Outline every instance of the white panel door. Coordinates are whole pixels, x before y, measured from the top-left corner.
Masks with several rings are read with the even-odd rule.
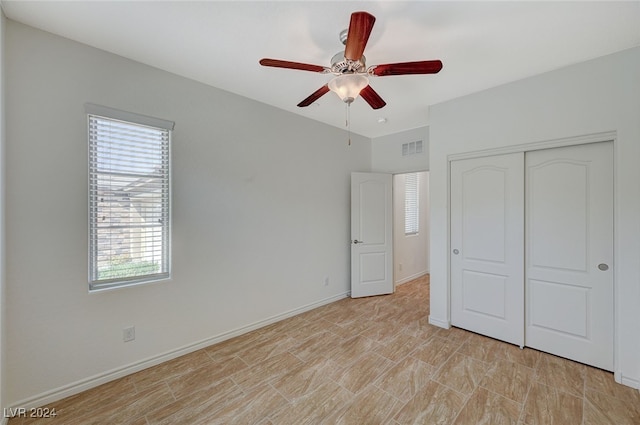
[[[453,325],[521,346],[524,344],[524,227],[524,156],[523,152],[489,157],[451,161],[451,319]]]
[[[367,173],[352,173],[351,178],[351,298],[394,293],[393,279],[392,230],[392,178],[391,174]]]
[[[527,195],[526,230],[526,345],[535,348],[607,370],[613,370],[613,161],[612,142],[527,152],[526,157],[526,191]]]

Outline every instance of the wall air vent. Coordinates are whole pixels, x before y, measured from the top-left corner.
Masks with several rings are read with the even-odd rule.
[[[418,154],[423,152],[423,143],[420,139],[419,141],[411,142],[402,144],[402,156],[406,156],[411,155]]]

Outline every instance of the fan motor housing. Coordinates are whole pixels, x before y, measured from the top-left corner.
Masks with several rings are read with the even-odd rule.
[[[337,75],[344,74],[358,73],[362,73],[366,72],[366,59],[363,55],[359,60],[355,60],[346,59],[343,51],[337,53],[332,57],[331,62],[331,72]]]

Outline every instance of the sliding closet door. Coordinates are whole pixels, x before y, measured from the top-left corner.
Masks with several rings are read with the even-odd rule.
[[[530,152],[526,153],[526,314],[526,345],[538,349],[608,370],[613,370],[613,157],[612,143],[608,142]]]
[[[489,157],[451,161],[451,305],[453,325],[522,346],[524,342],[524,278],[523,274],[524,250],[524,193],[524,163],[523,152]]]

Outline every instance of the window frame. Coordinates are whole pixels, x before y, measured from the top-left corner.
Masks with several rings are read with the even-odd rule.
[[[172,141],[174,122],[115,109],[98,105],[87,103],[85,109],[87,130],[88,200],[88,282],[89,292],[101,291],[167,280],[171,278],[172,262],[172,154]],[[98,228],[95,223],[97,211],[92,208],[97,202],[97,196],[92,195],[92,189],[97,186],[94,180],[100,174],[92,168],[92,149],[91,122],[92,118],[123,122],[130,125],[151,128],[155,130],[166,131],[167,172],[162,174],[162,181],[166,181],[167,185],[166,194],[167,200],[160,203],[162,212],[166,211],[167,223],[162,224],[162,248],[160,248],[164,269],[156,272],[132,276],[107,279],[98,279]],[[165,151],[164,141],[160,151]]]

